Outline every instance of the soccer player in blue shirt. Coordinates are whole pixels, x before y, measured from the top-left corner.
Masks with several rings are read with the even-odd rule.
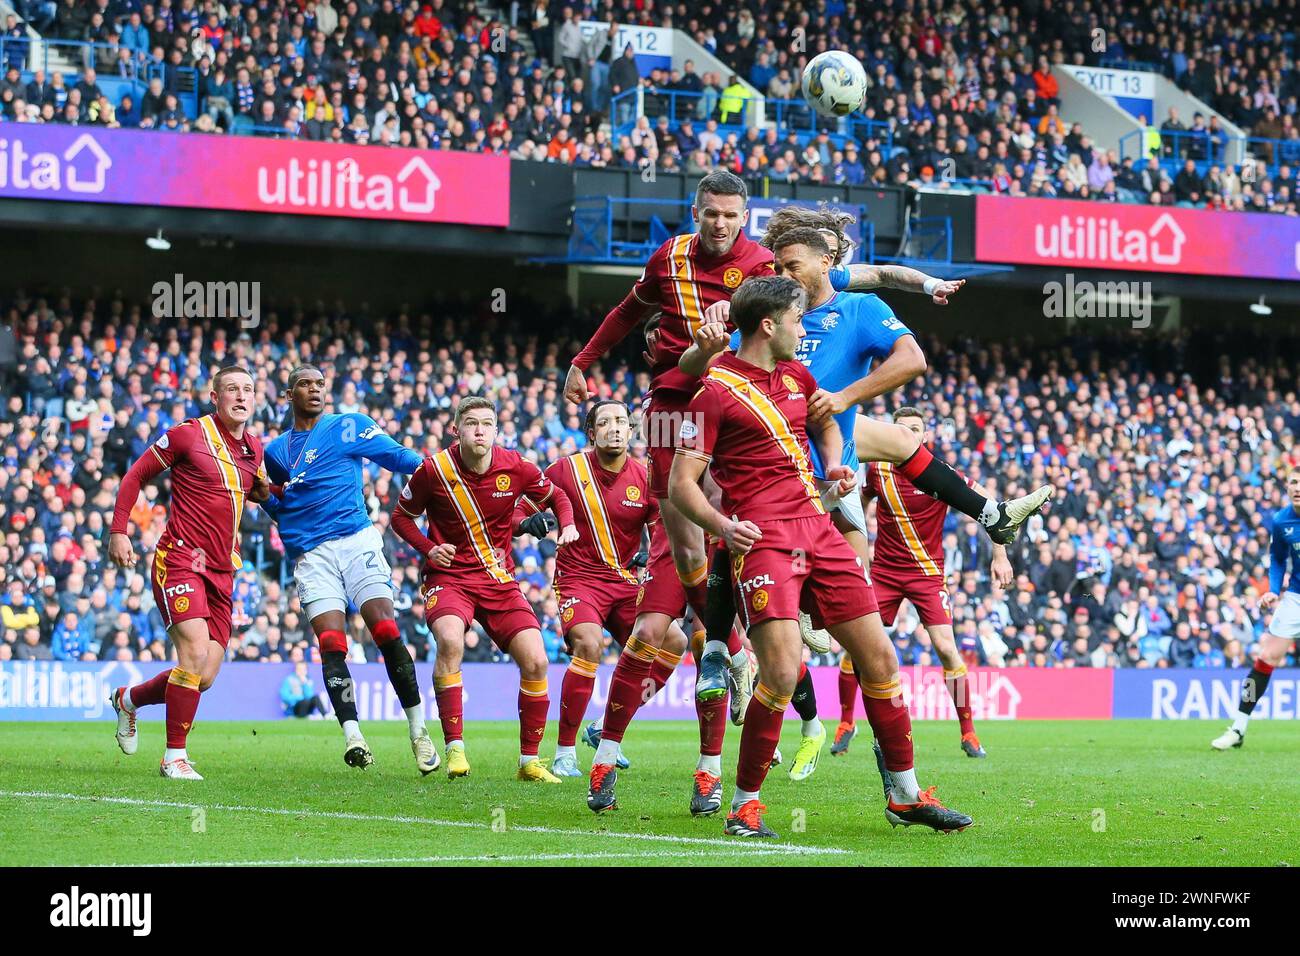
[[[424,456],[397,443],[366,414],[324,414],[326,389],[322,372],[307,364],[290,372],[288,391],[294,419],[293,427],[265,446],[265,465],[275,493],[267,509],[277,521],[288,559],[294,561],[294,575],[301,602],[319,642],[326,688],[345,737],[344,761],[362,769],[374,761],[360,730],[353,683],[347,664],[346,615],[349,603],[358,608],[383,658],[391,682],[408,719],[412,749],[420,772],[427,775],[437,769],[441,760],[425,727],[422,702],[412,657],[400,637],[394,610],[390,567],[384,555],[382,537],[369,518],[363,492],[362,459],[369,460],[395,473],[411,474],[419,468]]]
[[[1243,680],[1238,711],[1230,727],[1210,744],[1216,751],[1242,747],[1251,715],[1259,699],[1265,692],[1274,669],[1285,664],[1288,650],[1300,635],[1300,467],[1293,467],[1287,475],[1286,486],[1289,503],[1273,514],[1269,574],[1270,581],[1269,592],[1262,596],[1259,603],[1263,611],[1275,607],[1267,632],[1259,641],[1258,654],[1247,677]],[[1288,560],[1290,564],[1289,580],[1287,573]]]

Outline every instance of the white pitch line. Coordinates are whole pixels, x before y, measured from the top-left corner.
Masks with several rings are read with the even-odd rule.
[[[407,816],[232,805],[194,803],[41,791],[14,791],[0,790],[0,797],[95,802],[152,808],[202,810],[373,822],[408,824],[490,830],[493,825],[488,823]],[[509,832],[528,832],[558,836],[599,837],[715,847],[725,847],[743,852],[767,852],[778,851],[799,855],[844,855],[850,851],[837,847],[807,846],[786,843],[770,844],[739,843],[734,840],[671,836],[672,835],[555,828],[540,826],[507,827]]]
[[[177,861],[161,863],[127,864],[131,867],[154,868],[190,867],[325,866],[353,866],[358,865],[478,862],[489,863],[522,862],[552,862],[578,860],[619,859],[661,860],[671,858],[699,858],[699,851],[656,852],[652,855],[648,851],[639,853],[619,853],[615,852],[495,855],[489,854],[383,858],[351,858],[225,861]],[[727,849],[740,856],[778,856],[793,855],[789,852],[765,846],[745,851],[746,844]],[[113,869],[123,864],[108,864]]]

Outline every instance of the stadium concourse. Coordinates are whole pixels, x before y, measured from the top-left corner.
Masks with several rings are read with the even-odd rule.
[[[1058,5],[1042,0],[1006,5],[977,0],[875,6],[868,12],[846,4],[609,1],[596,4],[512,3],[503,15],[457,0],[222,3],[13,0],[20,15],[48,40],[76,42],[77,73],[43,69],[20,20],[11,17],[1,37],[0,121],[132,127],[500,153],[516,158],[594,167],[655,168],[697,175],[720,165],[757,180],[855,184],[870,182],[945,188],[953,176],[970,187],[1002,194],[1237,209],[1295,215],[1300,142],[1296,121],[1300,80],[1292,64],[1295,6],[1264,7],[1252,31],[1241,29],[1237,4],[1216,0],[1188,10],[1171,1],[1125,5],[1089,0]],[[1164,74],[1257,139],[1246,167],[1225,163],[1226,134],[1215,116],[1153,116],[1138,157],[1099,147],[1061,107],[1051,65],[1103,63]],[[872,81],[863,116],[851,135],[813,126],[807,111],[791,107],[766,129],[736,126],[744,106],[743,78],[773,101],[796,99],[806,57],[831,48],[847,49],[863,62]],[[683,29],[734,72],[675,70],[639,76],[631,52],[612,49],[612,31],[598,30],[584,38],[577,22],[585,19]],[[629,90],[644,90],[644,112],[634,116]],[[795,28],[802,28],[807,52],[791,52]]]
[[[1257,601],[1268,589],[1267,558],[1271,515],[1283,503],[1278,471],[1300,464],[1300,400],[1293,361],[1300,342],[1267,340],[1238,328],[1230,339],[1208,333],[1119,335],[1036,342],[921,338],[931,369],[893,399],[925,409],[938,454],[998,491],[1050,481],[1067,494],[1011,548],[1018,585],[1010,595],[989,588],[987,540],[971,522],[950,517],[944,544],[959,646],[970,663],[1038,667],[1223,667],[1247,663],[1265,622]],[[281,391],[294,364],[314,360],[326,373],[332,410],[369,412],[395,437],[425,452],[447,446],[452,406],[465,395],[488,394],[501,409],[501,441],[544,466],[587,444],[577,415],[560,396],[568,360],[603,311],[529,303],[527,323],[444,301],[425,314],[354,317],[336,307],[267,314],[253,335],[178,322],[154,333],[136,302],[33,298],[15,291],[0,308],[0,374],[9,395],[0,418],[0,660],[159,660],[172,654],[149,588],[141,573],[117,571],[106,559],[108,520],[121,474],[173,422],[205,412],[210,377],[220,365],[241,362],[256,375],[257,407],[250,426],[268,440],[280,431],[289,409]],[[245,565],[235,588],[231,658],[250,661],[314,659],[315,653],[276,531],[258,508],[248,507],[242,528]],[[552,591],[552,541],[516,540],[517,575],[540,620],[550,660],[565,661]],[[385,534],[402,634],[419,660],[430,659],[429,634],[418,611],[416,558],[394,534]],[[638,403],[647,382],[637,347],[628,341],[622,352],[593,367],[589,382],[594,394]],[[148,486],[132,514],[146,562],[163,526],[166,482]],[[900,662],[936,663],[924,630],[909,611],[895,633]],[[384,528],[400,484],[371,466],[366,481],[372,515]],[[501,658],[480,631],[468,638],[467,661]],[[377,656],[354,624],[354,656]],[[871,412],[886,416],[894,406],[877,400]],[[818,664],[838,663],[835,646]]]

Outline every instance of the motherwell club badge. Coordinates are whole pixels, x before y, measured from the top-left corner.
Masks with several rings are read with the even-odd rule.
[[[742,270],[733,267],[726,270],[723,276],[723,284],[729,289],[735,289],[740,285],[743,279],[743,274]]]

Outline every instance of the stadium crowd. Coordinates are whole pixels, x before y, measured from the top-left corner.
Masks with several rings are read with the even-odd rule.
[[[925,0],[864,8],[837,0],[727,3],[615,0],[567,5],[556,0],[515,1],[499,16],[460,0],[262,0],[246,3],[211,0],[14,0],[19,13],[47,38],[97,43],[78,75],[22,75],[30,44],[18,19],[6,23],[0,119],[276,136],[348,143],[478,151],[581,166],[699,172],[721,165],[752,178],[815,183],[887,183],[946,189],[966,180],[1003,194],[1245,209],[1295,215],[1300,160],[1300,79],[1293,67],[1295,4],[1246,5],[1219,0],[1188,7],[1169,1],[1120,5],[1101,0],[1027,0],[1013,5],[987,0]],[[1152,117],[1137,158],[1093,142],[1080,124],[1061,114],[1054,63],[1096,64],[1105,60],[1159,70],[1253,136],[1268,138],[1246,165],[1225,164],[1225,134],[1216,117]],[[862,61],[872,82],[862,122],[841,133],[814,124],[806,110],[787,110],[783,128],[744,126],[747,83],[772,100],[796,100],[805,60],[826,49],[847,49]],[[717,57],[730,72],[684,67],[640,76],[630,47],[616,50],[618,23],[682,29]],[[99,82],[101,76],[139,77],[141,87],[113,102]],[[188,119],[180,98],[192,75],[198,116]],[[632,89],[644,90],[644,113],[633,116]],[[611,25],[583,36],[582,19]]]
[[[1300,390],[1291,358],[1300,343],[1234,328],[1231,335],[1134,333],[1043,342],[920,337],[931,367],[923,379],[869,409],[878,416],[905,402],[927,410],[938,454],[994,490],[1050,480],[1060,489],[1049,515],[1035,519],[1011,550],[1016,587],[996,592],[988,581],[989,542],[972,521],[950,517],[943,542],[959,645],[970,662],[1034,667],[1219,666],[1246,662],[1266,620],[1257,603],[1266,590],[1270,517],[1283,501],[1279,471],[1300,465]],[[7,387],[0,437],[0,659],[160,659],[170,654],[166,635],[143,574],[119,571],[106,560],[108,524],[120,476],[171,424],[205,412],[209,378],[222,365],[240,363],[255,373],[258,406],[249,426],[268,440],[284,426],[288,410],[282,391],[293,365],[314,361],[325,371],[334,411],[366,411],[399,440],[426,451],[450,444],[449,419],[459,397],[485,393],[500,405],[500,441],[544,466],[587,445],[578,415],[560,395],[567,363],[600,316],[553,303],[517,303],[526,323],[463,300],[435,301],[427,313],[355,317],[325,306],[265,314],[253,333],[178,320],[155,334],[147,307],[110,298],[93,301],[44,300],[17,293],[0,310],[0,379]],[[231,658],[251,661],[310,660],[313,646],[274,525],[249,505],[242,526],[243,570],[237,577]],[[551,659],[564,660],[551,579],[554,541],[519,538],[515,546],[516,575],[536,610]],[[420,611],[415,554],[386,533],[402,634],[421,660],[431,651]],[[638,404],[648,382],[635,341],[590,370],[592,392]],[[147,487],[132,513],[135,545],[146,558],[164,527],[166,480]],[[901,614],[895,640],[902,663],[938,663],[913,612]],[[401,481],[371,466],[365,479],[372,516],[384,529]],[[475,631],[465,652],[470,662],[499,659],[491,642]],[[374,657],[374,646],[357,642],[353,654]]]

